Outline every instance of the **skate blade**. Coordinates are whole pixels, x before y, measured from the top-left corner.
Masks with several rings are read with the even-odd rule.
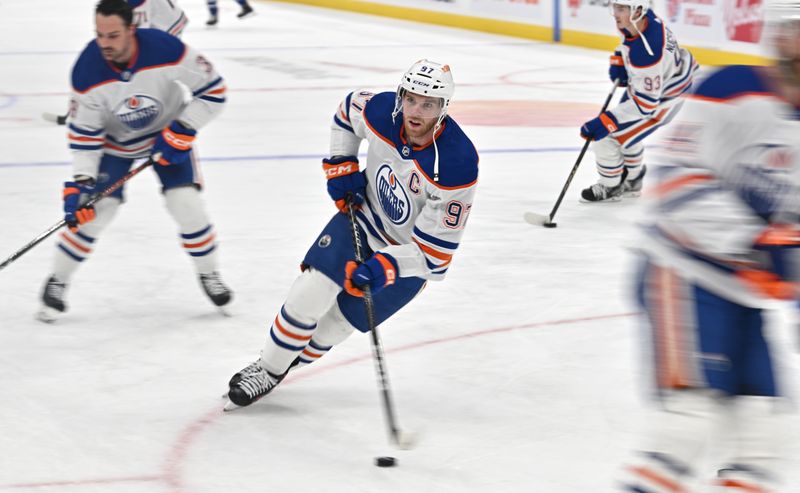
[[[241,408],[241,406],[236,405],[236,404],[229,400],[228,400],[224,406],[223,409],[224,412],[231,412]]]
[[[254,10],[242,16],[237,16],[238,19],[241,20],[247,19],[252,17],[256,15],[256,11]]]
[[[630,191],[628,192],[624,192],[623,195],[624,198],[637,198],[641,196],[641,191]]]
[[[216,307],[219,313],[223,316],[227,318],[229,318],[233,316],[229,309],[225,306],[219,306],[217,307]]]
[[[44,306],[35,315],[36,319],[42,322],[50,324],[54,323],[60,316],[61,312],[52,308]]]
[[[623,197],[621,196],[614,196],[616,197],[612,197],[605,199],[596,201],[592,201],[586,200],[581,197],[579,200],[579,202],[587,204],[610,203],[614,203],[619,202],[621,201]]]

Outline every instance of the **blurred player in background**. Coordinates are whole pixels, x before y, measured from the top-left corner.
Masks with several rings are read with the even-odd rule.
[[[674,35],[650,9],[650,0],[612,0],[610,7],[617,26],[624,39],[611,58],[609,74],[612,81],[616,80],[627,89],[618,105],[584,124],[580,129],[581,137],[594,141],[592,146],[600,181],[581,191],[581,202],[618,201],[624,196],[635,197],[640,195],[646,168],[643,164],[644,146],[642,141],[657,129],[670,121],[680,109],[682,95],[690,89],[698,65],[688,51],[679,47]]]
[[[306,254],[302,264],[303,272],[297,279],[273,322],[259,359],[231,377],[228,408],[248,405],[267,394],[279,384],[291,367],[313,363],[354,331],[369,332],[361,290],[369,285],[375,307],[376,323],[380,324],[417,296],[427,281],[443,279],[461,239],[473,201],[478,176],[478,155],[472,143],[446,111],[455,89],[449,66],[421,59],[404,73],[397,91],[375,94],[366,91],[349,93],[333,117],[330,158],[322,160],[329,194],[340,211],[333,217]],[[348,197],[355,205],[359,231],[367,246],[363,265],[356,265],[348,212]],[[365,169],[359,170],[358,151],[363,139],[369,143]]]
[[[647,354],[653,358],[653,378],[659,410],[656,418],[648,421],[649,432],[620,479],[618,492],[692,492],[696,478],[707,479],[709,471],[699,470],[709,446],[733,442],[729,455],[718,460],[714,491],[736,493],[770,493],[799,491],[781,484],[781,437],[787,432],[785,388],[775,365],[777,346],[769,344],[770,321],[781,301],[798,298],[800,227],[800,7],[797,0],[769,7],[767,36],[777,51],[778,61],[769,67],[731,66],[714,71],[688,96],[679,118],[669,129],[653,189],[653,208],[649,211],[638,292],[652,332]]]
[[[73,180],[65,183],[63,196],[65,217],[69,229],[64,231],[58,244],[52,273],[48,278],[42,294],[43,306],[38,318],[50,322],[60,313],[66,311],[65,291],[77,267],[90,257],[100,233],[112,220],[123,199],[123,187],[90,208],[81,206],[94,194],[106,188],[128,172],[135,160],[158,154],[160,159],[154,168],[161,182],[167,208],[179,226],[180,241],[195,265],[201,285],[214,304],[221,306],[230,302],[231,292],[223,283],[217,271],[216,235],[201,197],[201,177],[192,147],[198,130],[219,114],[225,103],[225,83],[207,59],[169,34],[153,29],[138,29],[132,24],[133,12],[126,0],[102,0],[96,6],[96,38],[82,52],[72,70],[73,89],[68,139],[73,155]]]
[[[177,4],[177,0],[127,0],[133,9],[133,24],[140,28],[151,28],[160,30],[179,37],[188,23],[188,19],[183,11]]]
[[[219,19],[218,0],[207,0],[207,4],[209,12],[209,18],[206,24],[209,26],[214,26],[218,24]],[[234,0],[241,6],[241,11],[236,15],[240,19],[256,14],[254,10],[249,4],[247,0]]]
[[[176,0],[127,0],[133,9],[133,24],[140,28],[151,28],[160,30],[179,37],[188,23],[188,19],[182,9],[177,5]],[[47,112],[42,115],[44,119],[60,125],[65,125],[68,118],[68,114],[59,115]]]

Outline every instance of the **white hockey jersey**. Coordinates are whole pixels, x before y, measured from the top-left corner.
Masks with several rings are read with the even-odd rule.
[[[672,32],[651,10],[646,15],[646,27],[642,32],[654,55],[649,54],[642,39],[638,34],[634,36],[624,30],[620,31],[624,37],[623,42],[617,49],[621,54],[628,77],[628,85],[625,95],[618,106],[610,110],[618,122],[621,131],[625,128],[625,123],[649,119],[660,121],[668,112],[667,110],[679,102],[681,96],[689,90],[698,66],[691,53],[679,46]]]
[[[139,28],[151,28],[160,30],[179,37],[188,23],[188,19],[182,9],[177,5],[176,0],[127,0],[133,10],[133,23]]]
[[[137,29],[135,53],[123,70],[104,60],[96,42],[92,41],[83,51],[73,67],[72,76],[73,89],[70,110],[68,141],[73,154],[74,174],[96,178],[98,166],[103,153],[126,157],[136,158],[148,156],[156,135],[174,120],[180,120],[192,128],[200,129],[221,111],[225,102],[225,82],[208,60],[175,37],[155,29]],[[181,89],[175,81],[182,83],[191,93],[192,101],[185,105]]]
[[[795,252],[800,243],[800,115],[797,109],[774,93],[766,81],[763,67],[732,66],[715,71],[686,99],[682,110],[662,143],[663,153],[655,157],[657,182],[651,190],[652,205],[644,229],[647,238],[642,248],[655,263],[673,268],[684,277],[719,295],[743,305],[755,307],[767,306],[769,300],[791,298],[796,295],[789,276],[784,276],[787,265],[777,262],[773,252]]]
[[[371,250],[388,253],[397,260],[400,277],[418,277],[433,280],[443,279],[461,239],[472,205],[478,177],[478,155],[472,143],[452,118],[446,117],[435,139],[439,155],[439,181],[433,179],[435,150],[433,143],[420,147],[409,145],[404,136],[401,113],[392,118],[396,94],[392,92],[374,94],[364,91],[351,93],[341,104],[334,118],[331,155],[357,155],[361,139],[368,141],[368,152],[364,169],[368,185],[365,205],[357,214],[359,223],[366,232]]]

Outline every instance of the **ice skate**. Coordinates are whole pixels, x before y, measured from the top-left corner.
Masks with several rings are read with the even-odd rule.
[[[643,179],[646,173],[647,166],[643,165],[639,174],[636,178],[629,180],[626,179],[623,183],[622,196],[626,198],[634,198],[640,196],[643,185]]]
[[[245,3],[242,7],[242,8],[241,12],[236,16],[240,19],[243,19],[247,17],[249,17],[255,14],[255,12],[253,8],[247,3]]]
[[[55,275],[51,275],[44,286],[42,294],[42,308],[36,313],[36,318],[43,322],[50,323],[54,322],[60,314],[66,311],[67,307],[64,301],[65,292],[67,287],[66,283],[60,281]]]
[[[232,292],[223,282],[220,275],[215,271],[213,272],[199,275],[199,281],[205,292],[214,305],[218,307],[222,307],[228,304],[232,297]]]
[[[218,16],[216,15],[211,15],[208,20],[207,19],[206,25],[210,27],[216,26],[218,22]]]
[[[580,201],[585,203],[602,202],[615,202],[621,200],[622,196],[623,185],[607,186],[600,183],[596,183],[582,191]]]
[[[277,376],[269,372],[261,366],[261,360],[257,360],[238,372],[231,378],[230,382],[235,382],[230,387],[228,394],[229,401],[224,408],[225,411],[231,411],[241,407],[248,406],[271,392],[285,377],[288,371],[281,375]]]

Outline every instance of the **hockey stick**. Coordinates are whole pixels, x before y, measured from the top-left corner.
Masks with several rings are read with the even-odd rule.
[[[413,448],[416,442],[416,436],[411,433],[405,433],[400,430],[397,424],[385,360],[381,343],[378,335],[374,312],[374,305],[369,285],[362,288],[364,295],[363,297],[368,327],[371,335],[372,351],[379,386],[383,400],[384,409],[391,439],[398,448],[406,450]],[[364,261],[363,250],[355,215],[355,210],[352,204],[352,195],[347,197],[349,219],[354,248],[356,262],[361,265]]]
[[[587,139],[584,144],[572,169],[560,193],[556,202],[549,215],[544,215],[531,212],[525,212],[524,217],[525,221],[534,225],[540,225],[549,228],[555,228],[558,224],[552,221],[564,197],[589,146],[592,141]],[[605,101],[599,113],[605,112],[619,84],[619,80],[615,80],[614,84]]]
[[[65,125],[69,114],[60,115],[53,113],[47,112],[42,113],[42,118],[47,121],[61,125]]]
[[[160,156],[157,154],[148,159],[147,161],[129,172],[100,193],[94,196],[83,205],[83,207],[88,207],[93,205],[102,199],[109,196],[125,184],[125,183],[158,160]],[[0,264],[0,270],[1,270],[26,253],[65,225],[66,221],[62,219],[21,248]]]

